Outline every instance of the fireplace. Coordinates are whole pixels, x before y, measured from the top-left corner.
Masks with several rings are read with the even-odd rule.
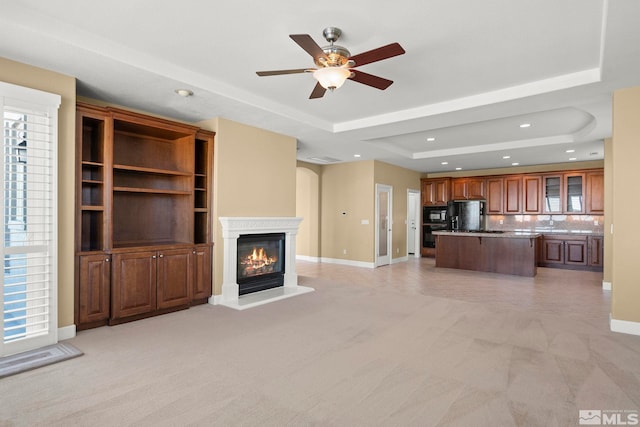
[[[268,233],[266,234],[247,234],[239,236],[237,242],[237,282],[239,286],[239,296],[284,285],[285,261],[285,233]]]
[[[210,303],[223,305],[234,309],[241,310],[313,291],[313,288],[298,285],[298,278],[296,270],[296,235],[302,218],[294,217],[218,217],[222,228],[223,280],[221,293],[211,297]],[[254,263],[254,246],[256,259]],[[243,264],[242,257],[247,261]]]

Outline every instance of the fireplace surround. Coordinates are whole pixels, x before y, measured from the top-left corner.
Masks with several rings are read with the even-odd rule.
[[[295,263],[296,254],[295,245],[298,228],[302,218],[296,217],[220,217],[219,220],[222,226],[223,248],[223,275],[222,294],[212,297],[212,304],[218,304],[240,310],[291,297],[313,291],[313,288],[298,285],[298,277],[296,272]],[[273,234],[280,233],[284,234],[284,257],[282,261],[284,266],[284,273],[282,277],[282,286],[240,295],[240,286],[238,282],[238,240],[240,236]]]

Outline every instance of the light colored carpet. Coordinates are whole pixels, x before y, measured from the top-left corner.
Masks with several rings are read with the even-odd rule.
[[[44,347],[38,349],[0,358],[0,379],[9,376],[24,372],[70,359],[81,356],[83,353],[71,344],[63,342]]]
[[[602,291],[600,274],[543,269],[535,279],[434,268],[432,260],[412,260],[373,270],[343,266],[298,263],[301,284],[315,288],[315,292],[243,311],[208,305],[132,323],[80,332],[71,342],[84,350],[85,357],[0,380],[0,425],[23,426],[182,426],[569,426],[578,424],[579,410],[638,410],[640,406],[640,338],[608,331],[609,294]]]

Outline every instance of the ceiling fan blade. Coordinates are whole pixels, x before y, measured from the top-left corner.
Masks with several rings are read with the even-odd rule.
[[[326,91],[326,89],[318,82],[314,88],[309,98],[310,99],[322,98],[324,95]]]
[[[279,75],[290,74],[303,73],[311,70],[307,68],[303,68],[305,69],[295,69],[283,70],[263,71],[259,71],[255,73],[259,76],[268,76]]]
[[[394,43],[384,46],[352,56],[348,59],[355,62],[355,67],[397,56],[405,53],[405,50],[397,43]]]
[[[320,46],[307,34],[293,34],[289,36],[301,47],[315,59],[320,57],[327,58],[326,54],[324,52]]]
[[[393,82],[393,81],[380,77],[357,70],[351,70],[353,74],[350,79],[359,83],[363,84],[382,90],[384,90],[390,86]]]

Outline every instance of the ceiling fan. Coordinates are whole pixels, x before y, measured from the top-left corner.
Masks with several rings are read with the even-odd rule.
[[[318,68],[307,68],[256,72],[258,76],[268,76],[311,72],[317,81],[316,85],[309,98],[313,99],[323,97],[327,89],[331,91],[342,86],[346,79],[348,79],[382,90],[390,86],[393,81],[357,70],[354,68],[367,64],[404,54],[405,50],[397,42],[352,56],[346,48],[334,44],[342,34],[341,29],[334,27],[328,27],[323,30],[323,36],[330,44],[321,48],[308,34],[293,34],[289,37],[312,56]]]

